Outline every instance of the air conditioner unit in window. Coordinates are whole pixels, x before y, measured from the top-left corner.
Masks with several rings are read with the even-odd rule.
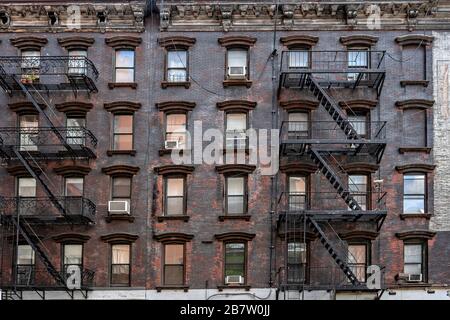
[[[246,77],[246,67],[244,66],[240,66],[242,67],[228,67],[228,75],[230,78],[234,78],[241,79]]]
[[[179,141],[175,140],[166,140],[165,143],[165,149],[179,149]]]
[[[109,201],[108,204],[108,212],[111,214],[130,214],[130,210],[128,201]]]
[[[244,277],[239,275],[233,275],[231,276],[226,276],[225,280],[225,284],[244,284]]]
[[[408,277],[408,282],[421,282],[422,280],[422,274],[409,274]]]

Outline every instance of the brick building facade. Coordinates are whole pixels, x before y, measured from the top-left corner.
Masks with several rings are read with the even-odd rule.
[[[51,1],[13,1],[0,5],[0,84],[4,90],[0,103],[6,115],[0,119],[2,224],[1,229],[1,287],[4,299],[76,298],[81,299],[376,299],[447,299],[450,260],[446,184],[447,133],[446,42],[450,19],[446,2],[394,1],[390,4],[349,1],[347,5],[326,1],[303,4],[238,1],[187,4],[182,1],[141,1],[54,5]],[[242,132],[248,129],[279,129],[274,142],[280,169],[272,173],[252,160],[254,148]],[[227,132],[217,156],[240,155],[245,160],[238,163],[205,163],[196,151],[208,147],[209,139],[198,140],[208,128]],[[81,289],[66,291],[68,267],[81,270]],[[178,164],[171,158],[171,148],[181,149],[188,163]],[[370,265],[374,265],[374,279],[380,274],[380,284],[371,287]]]

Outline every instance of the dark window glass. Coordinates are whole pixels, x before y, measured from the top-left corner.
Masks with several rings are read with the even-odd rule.
[[[230,276],[240,276],[245,277],[245,263],[246,257],[245,247],[246,247],[244,243],[225,243],[225,277]]]

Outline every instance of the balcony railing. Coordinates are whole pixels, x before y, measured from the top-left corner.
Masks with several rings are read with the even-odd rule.
[[[83,127],[59,127],[55,128],[47,127],[24,128],[10,127],[6,127],[0,128],[0,146],[5,154],[12,153],[7,151],[9,147],[16,147],[20,151],[24,151],[33,152],[36,158],[40,153],[47,158],[57,157],[58,159],[62,154],[67,153],[67,148],[61,142],[55,132],[56,129],[67,144],[79,157],[95,157],[91,149],[96,147],[97,143],[97,139],[90,130]]]
[[[37,222],[50,221],[54,221],[64,217],[61,213],[52,203],[47,197],[12,197],[8,198],[4,197],[0,197],[0,210],[6,215],[18,215],[22,218],[26,218]],[[95,222],[96,206],[92,201],[83,197],[68,197],[56,197],[56,199],[65,210],[68,217],[73,221],[79,220],[81,222]]]
[[[358,139],[349,139],[335,121],[317,121],[283,121],[281,127],[280,135],[281,143],[328,143],[332,144],[345,142],[355,144],[353,143],[385,142],[386,136],[386,121],[374,121],[370,122],[362,121],[349,121],[358,134]]]

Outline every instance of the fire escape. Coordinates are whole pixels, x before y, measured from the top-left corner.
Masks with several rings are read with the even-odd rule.
[[[45,56],[41,57],[0,57],[0,85],[7,95],[25,97],[45,122],[46,126],[18,128],[14,127],[0,127],[0,156],[2,163],[8,166],[23,166],[29,175],[42,187],[45,197],[12,197],[0,196],[1,264],[0,286],[3,299],[22,299],[24,291],[36,291],[43,300],[48,290],[65,290],[72,299],[76,290],[68,288],[66,270],[58,270],[49,253],[37,235],[33,226],[40,226],[44,228],[57,225],[89,225],[95,223],[96,206],[91,200],[81,197],[57,196],[54,184],[45,172],[44,168],[48,162],[68,160],[86,161],[97,158],[93,150],[97,143],[96,137],[85,127],[63,127],[55,125],[54,108],[47,99],[52,93],[61,94],[65,92],[73,93],[76,97],[81,91],[89,94],[97,92],[95,82],[98,77],[98,72],[92,62],[84,57]],[[38,270],[34,267],[22,271],[14,261],[20,243],[27,243],[33,250],[35,255],[46,269]],[[81,269],[82,286],[77,289],[86,297],[94,275],[93,270]],[[12,268],[5,267],[6,263],[12,264]]]
[[[349,51],[290,51],[282,52],[281,68],[278,93],[287,88],[297,90],[318,101],[318,110],[306,121],[282,121],[280,133],[280,163],[307,163],[313,172],[308,179],[310,184],[301,192],[292,192],[288,187],[279,194],[277,209],[278,213],[277,231],[286,241],[286,246],[283,250],[283,265],[278,271],[278,284],[281,291],[297,290],[301,293],[305,290],[363,290],[368,288],[361,274],[366,272],[365,267],[362,273],[353,263],[356,259],[349,251],[345,242],[341,239],[337,228],[360,223],[371,228],[376,232],[380,230],[387,213],[385,209],[385,195],[379,185],[377,190],[356,190],[351,185],[351,177],[345,168],[346,163],[356,162],[377,165],[381,160],[386,146],[384,121],[364,121],[364,133],[360,132],[362,127],[356,120],[349,118],[352,112],[351,107],[344,111],[333,96],[333,92],[353,92],[358,89],[369,91],[378,98],[381,92],[385,76],[383,61],[385,53],[381,51],[365,51],[365,60],[370,62],[364,67],[356,66],[348,60],[355,54],[349,55]],[[333,266],[311,266],[307,263],[308,241],[307,234],[321,244],[334,262]],[[292,281],[289,271],[289,254],[296,250],[300,252],[304,265],[304,270],[297,270],[297,281]],[[288,241],[296,241],[301,244],[300,248],[287,248]],[[304,62],[298,62],[299,56]]]

